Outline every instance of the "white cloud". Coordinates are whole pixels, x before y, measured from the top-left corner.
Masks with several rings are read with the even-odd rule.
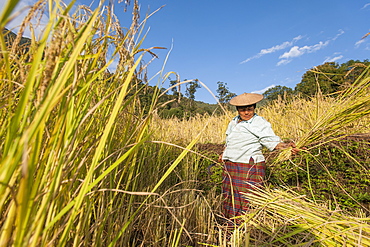
[[[259,54],[263,55],[275,52],[286,48],[291,46],[296,42],[302,38],[302,36],[300,35],[296,37],[291,41],[290,42],[288,41],[281,43],[283,44],[277,45],[276,46],[266,49],[262,49]]]
[[[295,46],[290,49],[290,51],[284,53],[284,54],[279,57],[281,59],[288,59],[301,56],[305,54],[306,53],[310,53],[314,52],[323,48],[329,44],[329,41],[325,41],[325,42],[320,41],[319,43],[311,46],[305,46],[301,47]]]
[[[355,47],[358,48],[361,44],[365,42],[365,39],[362,39],[360,40],[355,43]]]
[[[340,29],[339,31],[338,29],[339,33],[333,38],[332,37],[333,42],[335,40],[340,36],[345,33],[344,31]]]
[[[323,63],[332,62],[334,62],[343,58],[343,55],[338,55],[340,56],[332,57],[327,57],[324,61]]]
[[[242,64],[261,57],[261,56],[272,53],[291,47],[289,51],[285,52],[281,55],[279,57],[280,60],[278,61],[277,66],[284,65],[290,63],[292,59],[303,55],[308,53],[312,53],[322,49],[326,47],[331,41],[335,41],[339,37],[345,33],[341,28],[336,35],[336,36],[332,38],[325,41],[321,41],[316,44],[310,46],[306,45],[301,47],[292,45],[304,37],[301,35],[297,36],[290,41],[287,41],[280,44],[267,49],[263,49],[257,54],[239,63]]]
[[[251,60],[259,58],[264,55],[276,52],[277,51],[284,49],[288,47],[291,47],[294,43],[303,38],[304,37],[300,35],[298,36],[293,38],[292,41],[286,41],[281,44],[271,47],[272,48],[263,49],[257,54],[245,60],[240,63],[241,64],[251,61]]]
[[[365,4],[362,8],[363,9],[368,8],[366,7],[370,6],[370,3]]]
[[[292,47],[289,51],[284,53],[284,54],[279,57],[279,58],[283,58],[285,59],[289,58],[296,57],[300,56],[304,54],[304,49],[305,49],[304,47],[300,48],[297,46],[293,46],[295,47]]]
[[[256,91],[251,92],[251,93],[255,93],[262,94],[269,89],[274,87],[277,86],[273,84],[263,89]]]
[[[291,62],[293,60],[289,59],[291,60],[285,59],[280,60],[277,64],[277,66],[284,65],[285,65]]]
[[[287,52],[278,57],[281,59],[277,64],[277,66],[283,65],[287,64],[292,61],[292,58],[295,58],[303,55],[307,53],[312,53],[322,49],[327,46],[330,42],[335,40],[344,33],[344,31],[340,29],[337,35],[333,38],[325,41],[321,41],[315,45],[307,46],[308,45],[300,47],[298,46],[294,46]]]

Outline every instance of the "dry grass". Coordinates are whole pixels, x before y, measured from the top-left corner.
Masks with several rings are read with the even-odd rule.
[[[291,101],[285,101],[281,99],[272,103],[265,107],[258,108],[256,112],[265,118],[271,123],[275,133],[283,139],[291,140],[296,142],[309,131],[320,119],[339,107],[335,99],[328,97],[318,97],[311,100],[298,97]],[[215,143],[220,144],[224,143],[225,137],[225,132],[228,124],[232,117],[237,115],[237,111],[218,116],[208,116],[210,115],[192,117],[188,120],[179,120],[178,118],[166,119],[162,119],[156,116],[155,120],[151,126],[154,132],[154,138],[158,140],[164,140],[168,142],[180,144],[189,142],[191,140],[202,131],[199,143]],[[349,135],[363,133],[368,133],[370,128],[370,121],[368,116],[367,116],[352,122],[347,126],[343,126],[343,132],[338,132],[337,135]],[[204,125],[208,126],[203,130]]]
[[[225,116],[220,116],[198,115],[187,120],[181,120],[177,118],[166,119],[162,119],[157,116],[152,120],[154,120],[151,127],[154,132],[153,138],[157,140],[163,140],[169,142],[183,145],[196,137],[200,133],[199,143],[216,143],[220,144],[224,142],[224,134],[226,130],[229,120],[229,118]]]

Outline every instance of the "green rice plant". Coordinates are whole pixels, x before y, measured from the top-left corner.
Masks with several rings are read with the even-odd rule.
[[[0,178],[1,204],[0,237],[1,245],[22,246],[51,245],[55,246],[78,245],[107,246],[112,245],[125,246],[150,243],[157,246],[177,246],[184,242],[192,242],[195,236],[210,238],[203,234],[213,222],[212,209],[197,187],[196,177],[199,161],[196,155],[189,153],[202,134],[197,135],[180,149],[151,137],[154,129],[150,128],[160,92],[159,88],[154,94],[149,110],[144,114],[137,96],[147,86],[138,79],[142,70],[141,54],[151,50],[140,48],[141,41],[137,36],[142,32],[145,22],[138,23],[138,2],[134,2],[133,24],[124,33],[110,9],[101,4],[95,11],[81,5],[72,14],[73,3],[66,7],[60,2],[54,2],[48,8],[50,20],[39,41],[32,37],[31,47],[25,57],[12,56],[13,48],[3,43],[1,54],[10,55],[0,62],[2,85],[3,98],[1,112],[1,141]],[[136,238],[142,233],[136,226],[148,222],[151,227],[144,234],[144,239]],[[109,73],[107,67],[119,58],[118,66],[113,73]],[[206,223],[193,217],[188,220],[189,214],[206,218]],[[41,11],[44,6],[41,0],[33,11]],[[27,28],[31,15],[22,25]],[[0,23],[7,23],[3,18]]]
[[[139,85],[135,82],[140,70],[141,58],[138,53],[150,50],[140,50],[135,41],[135,36],[143,26],[138,25],[138,14],[134,12],[133,24],[127,32],[123,35],[120,25],[113,20],[110,10],[101,3],[99,7],[93,11],[85,7],[79,7],[75,13],[70,15],[73,3],[65,7],[58,1],[49,2],[49,21],[40,40],[33,40],[27,61],[11,55],[12,47],[8,47],[2,38],[1,54],[5,59],[1,60],[2,81],[4,96],[3,101],[5,105],[2,109],[0,180],[1,203],[0,238],[1,245],[28,246],[43,245],[104,245],[115,242],[127,228],[120,226],[120,221],[112,221],[113,216],[110,212],[119,204],[128,206],[120,210],[122,217],[117,217],[124,225],[134,213],[133,200],[137,186],[132,179],[139,170],[137,152],[138,148],[143,145],[149,136],[148,127],[151,115],[144,117],[136,106],[138,93],[146,85]],[[4,27],[15,2],[14,0],[4,10],[0,24]],[[107,68],[116,58],[120,59],[117,68],[113,74],[107,72]],[[119,193],[121,185],[134,193]],[[20,71],[27,71],[24,80]],[[27,26],[29,18],[22,25]],[[154,97],[152,104],[156,103]]]

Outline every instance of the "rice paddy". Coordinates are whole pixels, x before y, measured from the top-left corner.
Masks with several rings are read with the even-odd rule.
[[[307,194],[299,194],[295,187],[277,186],[269,183],[265,189],[250,197],[253,209],[241,219],[243,223],[232,229],[225,229],[222,220],[222,199],[220,187],[219,165],[212,176],[205,171],[208,165],[217,161],[217,152],[210,153],[198,148],[200,144],[222,145],[228,120],[236,113],[226,112],[221,115],[203,115],[184,120],[159,118],[157,114],[160,89],[155,90],[148,107],[144,112],[139,96],[147,87],[143,57],[154,52],[154,48],[141,48],[145,29],[145,20],[139,20],[137,1],[133,2],[132,23],[123,28],[114,15],[111,8],[102,3],[95,10],[84,6],[66,5],[59,1],[39,1],[30,10],[14,41],[7,44],[4,35],[0,36],[0,92],[0,246],[262,246],[334,246],[370,246],[369,210],[365,205],[353,211],[346,210],[337,203],[315,198],[315,190]],[[270,121],[276,133],[284,139],[294,140],[299,147],[307,147],[301,157],[315,158],[324,169],[328,164],[314,152],[351,135],[369,133],[370,98],[369,94],[370,74],[368,69],[354,84],[335,99],[321,95],[308,99],[279,100],[268,106],[258,109],[258,113]],[[33,36],[26,49],[19,43],[25,29],[34,30],[31,20],[36,20],[43,11],[48,13],[49,21],[38,38]],[[289,151],[280,153],[270,164],[273,169],[287,161],[293,167],[311,167],[299,157],[291,157]],[[363,178],[369,180],[369,159],[354,157],[346,147],[340,147],[348,157],[362,169]],[[0,28],[4,30],[18,0],[8,1],[0,17]],[[343,193],[352,194],[334,176],[335,187],[343,187]],[[108,67],[117,62],[116,70],[110,71]],[[369,140],[363,139],[365,149],[369,147]],[[164,81],[170,73],[159,79]]]

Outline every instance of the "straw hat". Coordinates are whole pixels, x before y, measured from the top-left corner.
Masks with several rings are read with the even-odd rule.
[[[256,103],[260,101],[264,98],[263,95],[254,93],[244,93],[242,94],[237,96],[231,99],[229,103],[232,105],[237,106],[242,106],[251,105]]]

